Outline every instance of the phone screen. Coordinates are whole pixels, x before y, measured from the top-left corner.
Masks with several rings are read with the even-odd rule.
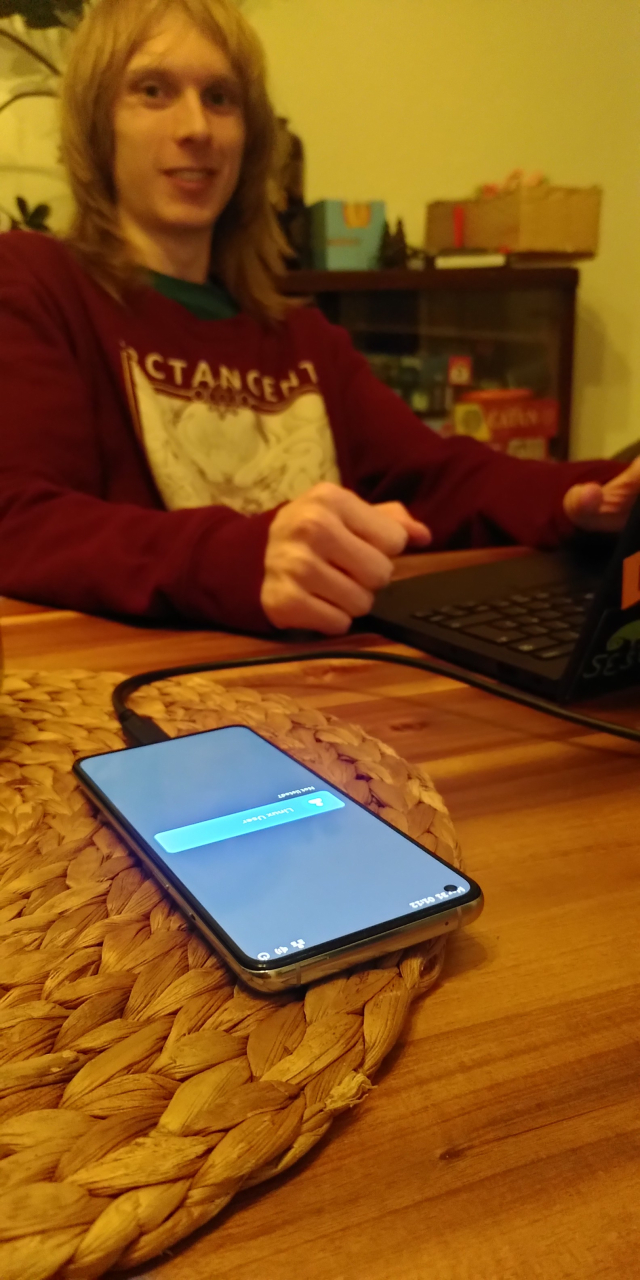
[[[83,760],[75,767],[103,796],[109,808],[135,832],[223,930],[237,951],[262,964],[290,963],[292,957],[362,932],[369,934],[414,913],[429,914],[480,895],[476,885],[251,730],[234,726]]]

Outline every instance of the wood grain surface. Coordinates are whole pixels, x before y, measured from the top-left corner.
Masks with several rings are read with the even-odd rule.
[[[468,870],[483,886],[487,906],[479,922],[451,942],[443,982],[414,1012],[401,1049],[395,1051],[358,1116],[338,1121],[331,1141],[276,1184],[246,1194],[216,1226],[137,1274],[160,1280],[494,1280],[635,1280],[640,1277],[640,1046],[638,1042],[640,979],[640,748],[491,697],[447,678],[366,662],[366,648],[391,647],[375,636],[348,638],[359,660],[230,673],[222,679],[284,690],[293,697],[358,722],[393,745],[408,760],[425,764],[453,814]],[[286,651],[271,642],[219,633],[147,629],[4,601],[0,609],[7,667],[84,667],[129,673],[157,666]],[[488,552],[409,558],[398,570],[402,574],[489,558]],[[640,690],[608,704],[605,711],[640,726]]]

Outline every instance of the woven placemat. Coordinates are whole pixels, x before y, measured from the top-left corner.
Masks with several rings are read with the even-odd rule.
[[[365,1098],[371,1077],[399,1036],[413,996],[432,987],[442,967],[445,939],[438,939],[298,992],[276,997],[258,996],[238,982],[170,904],[83,797],[69,769],[77,756],[124,746],[109,700],[119,675],[71,671],[7,675],[0,701],[0,1273],[2,1280],[86,1280],[149,1260],[216,1216],[238,1191],[287,1170],[325,1135],[335,1115]],[[459,865],[457,841],[445,807],[427,776],[360,728],[298,705],[285,695],[220,684],[207,675],[177,678],[140,691],[131,701],[136,710],[152,716],[173,736],[232,723],[250,726],[437,853]]]

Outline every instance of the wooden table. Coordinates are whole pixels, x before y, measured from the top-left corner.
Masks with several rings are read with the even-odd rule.
[[[493,698],[442,677],[368,663],[363,661],[236,673],[223,678],[284,689],[294,697],[358,722],[388,741],[409,760],[425,763],[450,806],[470,872],[484,888],[487,908],[478,922],[450,945],[444,980],[415,1010],[401,1045],[382,1068],[374,1091],[359,1111],[336,1122],[328,1141],[281,1181],[242,1196],[212,1229],[140,1273],[158,1280],[472,1280],[634,1280],[640,1276],[640,1048],[638,1044],[640,993],[640,748]],[[219,633],[154,631],[4,601],[0,609],[6,661],[10,667],[81,667],[131,672],[162,665],[256,655],[275,650],[273,643]],[[487,552],[412,558],[401,566],[401,574],[487,558]],[[640,724],[640,691],[625,698],[627,722]],[[384,642],[362,634],[346,642],[356,653]]]

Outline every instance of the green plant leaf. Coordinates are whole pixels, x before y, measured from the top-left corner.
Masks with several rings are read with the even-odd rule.
[[[33,210],[30,216],[30,222],[45,220],[49,216],[51,209],[49,205],[45,203],[42,203]]]
[[[14,11],[23,17],[28,28],[44,30],[62,25],[56,14],[52,0],[16,0]]]
[[[72,14],[80,16],[83,10],[84,0],[53,0],[53,6],[57,14]]]
[[[23,219],[23,220],[27,220],[29,216],[29,207],[27,203],[23,197],[17,195],[16,199],[16,203]]]
[[[28,28],[41,30],[59,27],[64,24],[59,15],[72,15],[78,19],[82,16],[84,5],[84,0],[0,0],[0,19],[21,16],[24,20]]]

